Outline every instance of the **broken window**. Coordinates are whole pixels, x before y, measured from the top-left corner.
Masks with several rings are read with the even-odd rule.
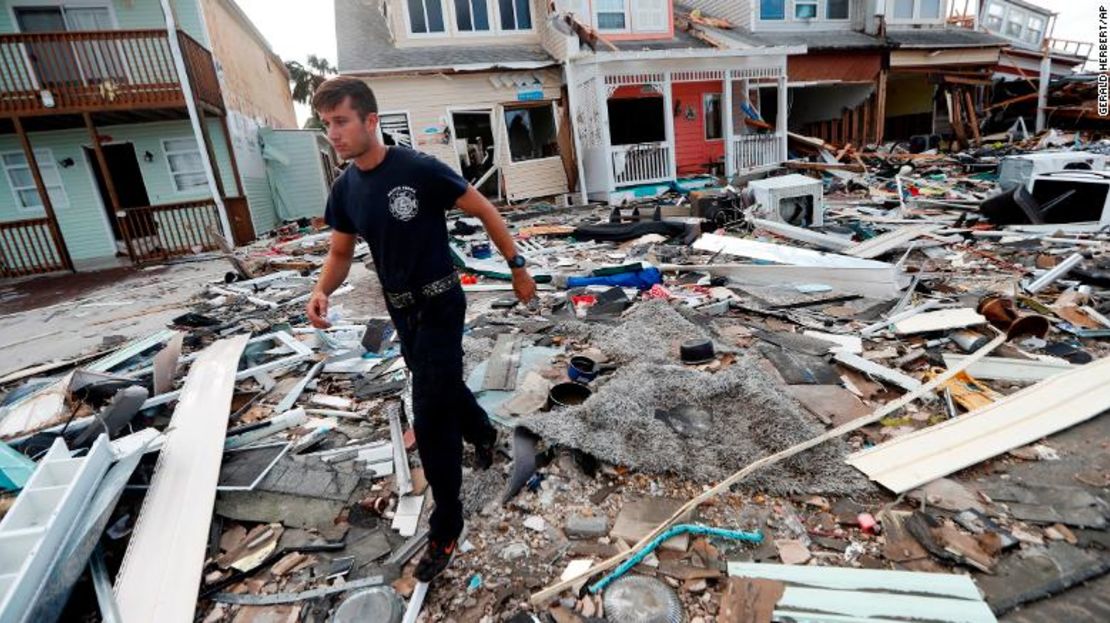
[[[196,140],[190,136],[189,138],[169,139],[162,141],[163,149],[166,155],[176,192],[187,192],[207,187],[207,180],[200,152]]]
[[[760,5],[760,19],[765,20],[785,20],[785,0],[761,0]]]
[[[461,32],[477,32],[490,30],[490,23],[487,4],[486,0],[454,0],[457,30]]]
[[[715,140],[723,138],[723,129],[722,116],[721,97],[720,93],[704,94],[703,105],[703,110],[705,133],[706,140]]]
[[[21,210],[36,211],[43,207],[32,173],[26,159],[22,153],[14,152],[2,155],[3,165],[8,181],[16,200],[16,204]],[[34,153],[45,186],[54,208],[64,207],[68,206],[68,201],[51,149],[36,149]]]
[[[827,0],[826,13],[826,18],[831,20],[844,19],[849,19],[849,4],[848,0]]]
[[[509,141],[511,160],[515,162],[558,156],[557,135],[553,106],[549,104],[544,105],[510,109],[505,109],[505,120]]]
[[[445,33],[445,24],[441,0],[407,0],[407,4],[409,19],[410,32],[415,34]]]
[[[997,32],[1001,30],[1005,11],[1005,7],[997,3],[991,3],[988,8],[987,15],[984,21],[985,26],[989,31]]]
[[[818,12],[817,0],[795,0],[795,19],[816,19]]]
[[[532,30],[532,25],[531,10],[529,0],[500,0],[499,5],[501,30]]]
[[[597,27],[601,30],[625,30],[627,27],[627,22],[625,0],[597,0],[596,4],[597,18]]]
[[[609,119],[611,145],[620,145],[662,142],[666,140],[664,102],[662,97],[644,97],[642,98],[626,98],[610,99],[607,104]]]
[[[379,125],[383,142],[387,145],[397,145],[409,148],[413,148],[412,134],[407,113],[383,113],[379,115]]]

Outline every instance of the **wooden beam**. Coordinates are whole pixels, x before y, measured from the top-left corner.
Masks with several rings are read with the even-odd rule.
[[[221,127],[225,140],[225,142],[232,168],[233,175],[237,191],[239,197],[245,197],[236,155],[233,146],[227,122],[226,116],[219,116]]]
[[[876,144],[882,144],[885,132],[886,107],[887,91],[887,76],[888,72],[885,69],[880,72],[878,80],[877,99],[876,108],[874,116],[876,128],[875,139]]]
[[[205,149],[212,164],[215,182],[219,194],[221,199],[227,196],[223,185],[222,174],[214,151],[205,113],[198,105],[197,110]]]
[[[38,163],[20,117],[13,117],[12,120],[26,160],[30,169],[39,195],[48,219],[52,239],[66,269],[75,271],[73,262],[60,231],[60,227],[50,198],[39,168]]]
[[[970,92],[966,90],[963,93],[966,105],[966,112],[968,119],[968,123],[972,131],[976,146],[981,145],[982,140],[979,128],[979,122],[975,112],[975,107]]]
[[[133,262],[138,261],[133,248],[131,232],[129,231],[128,218],[119,218],[118,214],[122,211],[115,183],[110,172],[104,152],[90,114],[84,112],[83,117],[86,128],[89,134],[97,164],[109,195],[112,212],[112,216],[120,227],[128,251],[128,255]]]

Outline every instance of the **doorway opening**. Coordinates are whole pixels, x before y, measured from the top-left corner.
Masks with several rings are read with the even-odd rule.
[[[107,168],[117,194],[120,209],[145,207],[151,205],[133,144],[127,143],[102,145]],[[126,232],[121,225],[124,214],[115,214],[106,181],[98,164],[94,150],[90,147],[84,147],[86,159],[94,175],[99,193],[117,246],[117,252],[121,253],[125,251],[125,236],[129,235],[133,238],[156,233],[156,225],[149,213],[136,214],[132,213],[126,216]]]
[[[492,110],[452,111],[451,117],[455,149],[464,178],[486,196],[499,196],[500,184],[498,172],[490,173],[495,164],[495,150]]]

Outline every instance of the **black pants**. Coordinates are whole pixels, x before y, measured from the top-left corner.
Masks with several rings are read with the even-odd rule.
[[[462,439],[474,445],[491,443],[497,435],[486,414],[464,382],[462,338],[466,305],[465,293],[459,285],[449,291],[400,309],[389,306],[389,311],[399,335],[402,353],[412,376],[415,438],[427,481],[432,488],[435,508],[430,518],[430,538],[445,543],[458,536],[464,526],[460,493],[462,474]]]

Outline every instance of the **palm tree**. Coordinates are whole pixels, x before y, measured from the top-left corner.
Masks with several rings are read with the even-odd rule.
[[[285,65],[290,75],[293,86],[292,95],[294,101],[304,104],[309,104],[317,88],[331,76],[338,73],[337,68],[333,66],[324,58],[309,54],[307,58],[307,67],[296,61],[287,61]],[[315,110],[312,110],[312,117],[305,122],[305,128],[322,128],[322,124]]]

